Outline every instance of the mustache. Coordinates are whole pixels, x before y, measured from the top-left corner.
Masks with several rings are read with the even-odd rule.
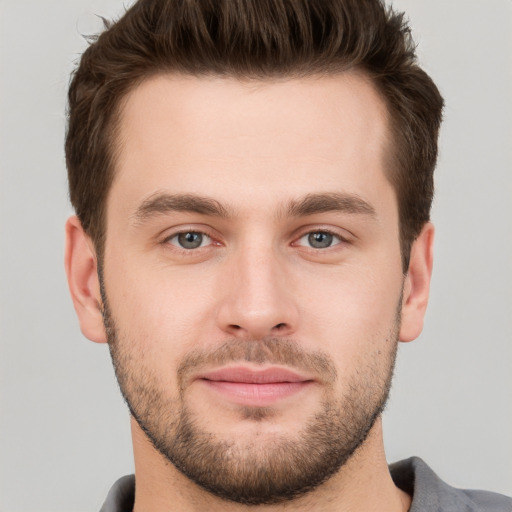
[[[321,380],[329,384],[333,383],[337,377],[336,367],[330,358],[324,353],[317,351],[306,351],[295,341],[287,339],[267,337],[260,340],[227,340],[221,345],[211,350],[196,350],[189,353],[184,357],[178,366],[177,373],[181,385],[189,375],[204,367],[217,366],[223,366],[230,363],[245,362],[261,365],[268,364],[288,366],[308,373],[312,373],[319,376]]]

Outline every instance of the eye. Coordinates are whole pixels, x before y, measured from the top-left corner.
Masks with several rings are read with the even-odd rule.
[[[325,249],[338,244],[341,243],[342,239],[341,237],[327,231],[318,231],[314,232],[311,232],[304,235],[299,239],[297,244],[303,246],[308,246],[315,249]]]
[[[190,250],[195,249],[209,245],[211,242],[211,238],[207,235],[203,233],[194,231],[188,231],[186,232],[178,233],[169,238],[168,238],[167,242],[173,245],[183,249]]]

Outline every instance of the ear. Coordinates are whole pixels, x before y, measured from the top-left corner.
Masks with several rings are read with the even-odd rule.
[[[84,231],[79,220],[76,216],[72,216],[66,223],[66,235],[65,266],[69,288],[75,309],[79,320],[82,333],[93,342],[105,343],[107,339],[102,316],[102,303],[97,268],[97,260],[94,246],[90,238]]]
[[[417,338],[423,329],[423,323],[428,301],[433,262],[434,226],[430,223],[426,223],[421,232],[412,245],[409,266],[404,282],[401,325],[399,337],[400,341],[404,342],[408,342]]]

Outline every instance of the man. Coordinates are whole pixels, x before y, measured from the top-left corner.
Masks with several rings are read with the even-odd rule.
[[[413,45],[403,19],[376,0],[259,1],[141,0],[94,42],[83,55],[69,90],[69,123],[66,146],[71,199],[77,215],[67,222],[66,267],[70,288],[83,333],[94,342],[108,342],[119,384],[132,416],[135,474],[116,483],[102,511],[224,510],[380,510],[511,510],[510,499],[490,493],[455,490],[442,482],[419,458],[388,467],[383,448],[381,415],[389,392],[398,341],[408,342],[419,336],[427,303],[432,265],[433,227],[429,221],[442,99],[432,80],[416,65]]]

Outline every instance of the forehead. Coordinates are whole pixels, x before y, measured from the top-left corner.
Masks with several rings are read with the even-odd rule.
[[[360,73],[345,73],[337,75],[280,80],[239,80],[231,78],[162,75],[148,79],[131,92],[123,103],[119,122],[118,155],[112,193],[120,190],[126,200],[135,201],[163,189],[176,193],[196,193],[215,196],[219,200],[249,202],[259,198],[285,200],[294,196],[321,191],[349,192],[362,195],[385,181],[384,166],[388,134],[387,111],[384,103],[368,78]]]

